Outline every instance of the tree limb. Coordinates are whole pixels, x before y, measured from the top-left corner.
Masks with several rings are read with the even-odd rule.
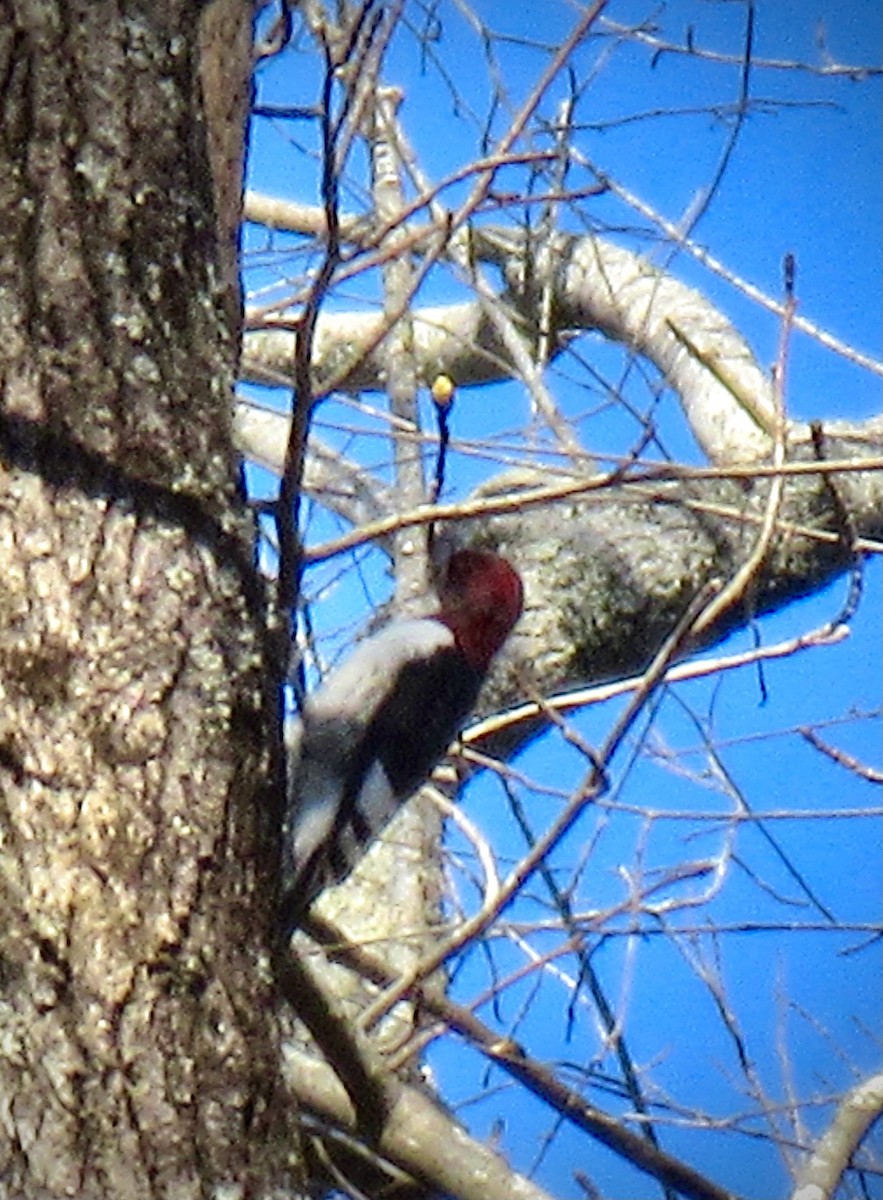
[[[883,1074],[877,1074],[859,1084],[844,1096],[829,1127],[800,1171],[791,1194],[791,1200],[832,1200],[844,1173],[870,1127],[883,1114]]]
[[[418,1180],[455,1200],[552,1200],[548,1193],[507,1165],[499,1155],[473,1138],[447,1113],[422,1092],[413,1087],[398,1085],[390,1077],[389,1090],[394,1092],[393,1102],[376,1148],[379,1153]],[[289,1044],[284,1049],[284,1073],[287,1084],[301,1105],[345,1130],[356,1130],[355,1113],[347,1094],[331,1067]]]
[[[643,256],[594,236],[559,236],[539,253],[522,232],[503,227],[479,226],[472,234],[470,249],[475,258],[500,267],[509,289],[499,300],[527,330],[532,327],[541,288],[548,296],[550,358],[559,353],[566,336],[577,330],[597,330],[650,360],[676,391],[692,431],[711,461],[723,464],[761,460],[771,451],[776,420],[771,381],[758,365],[747,343],[722,313],[700,293],[651,265]],[[419,309],[411,313],[416,376],[426,386],[442,371],[462,386],[517,376],[520,368],[512,353],[513,341],[490,315],[486,298],[467,303]],[[333,377],[352,390],[376,390],[383,387],[383,355],[375,344],[385,325],[380,313],[324,313],[316,327],[313,367],[318,382]],[[246,377],[256,382],[278,382],[288,372],[293,334],[284,328],[252,329],[245,334],[243,364]],[[299,207],[291,213],[294,221],[303,221]]]
[[[718,1186],[680,1160],[662,1151],[609,1115],[585,1101],[582,1096],[562,1084],[551,1069],[529,1057],[518,1043],[486,1025],[470,1011],[456,1004],[435,989],[414,983],[411,990],[423,1008],[466,1039],[492,1062],[557,1111],[562,1118],[596,1139],[643,1171],[692,1200],[738,1200],[734,1193]],[[330,958],[347,964],[376,985],[385,988],[395,986],[398,977],[374,956],[340,938],[339,931],[312,915],[309,921],[309,933],[322,942]]]

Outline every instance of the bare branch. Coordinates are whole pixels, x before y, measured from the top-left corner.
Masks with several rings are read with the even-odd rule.
[[[878,1074],[864,1081],[847,1093],[840,1103],[831,1124],[800,1171],[791,1194],[791,1200],[832,1200],[852,1157],[858,1149],[871,1126],[883,1114],[883,1074]]]
[[[530,1091],[552,1107],[565,1119],[628,1160],[639,1169],[668,1185],[690,1200],[739,1200],[735,1194],[719,1187],[678,1159],[659,1150],[642,1137],[587,1102],[577,1093],[562,1084],[551,1069],[528,1056],[520,1045],[487,1026],[471,1012],[430,989],[414,984],[411,989],[419,996],[421,1006],[466,1038],[493,1063],[525,1085]],[[334,928],[311,917],[310,932],[327,947],[331,957],[348,964],[379,986],[388,987],[396,983],[396,977],[375,957],[355,946],[343,943]]]
[[[726,464],[756,461],[770,453],[776,421],[771,382],[758,366],[748,345],[723,315],[701,294],[658,270],[639,255],[594,237],[559,238],[549,253],[556,264],[550,308],[557,316],[550,337],[553,357],[565,331],[595,328],[651,360],[677,392],[692,430],[712,462]],[[413,317],[415,370],[418,379],[428,386],[438,373],[446,373],[461,386],[513,375],[530,376],[532,367],[520,358],[519,344],[495,315],[489,294],[478,302],[415,311]],[[383,385],[383,363],[372,348],[385,336],[382,314],[332,314],[317,321],[313,365],[317,380],[336,374],[347,388],[373,390]],[[472,238],[477,256],[498,263],[521,302],[523,319],[528,319],[537,298],[522,291],[531,249],[523,235],[482,225]],[[244,370],[253,381],[276,382],[285,378],[291,361],[292,333],[264,329],[245,333]],[[530,274],[543,274],[534,262]]]
[[[549,1194],[507,1165],[503,1159],[489,1148],[468,1135],[461,1125],[422,1092],[402,1085],[395,1088],[395,1097],[377,1146],[377,1151],[415,1178],[455,1200],[551,1200]],[[331,1068],[288,1044],[284,1052],[284,1066],[287,1083],[299,1103],[345,1130],[355,1130],[354,1112],[346,1093]]]

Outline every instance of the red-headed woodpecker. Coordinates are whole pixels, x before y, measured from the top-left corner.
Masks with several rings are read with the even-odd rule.
[[[515,624],[522,610],[522,583],[509,562],[489,551],[461,550],[452,554],[439,590],[440,610],[429,617],[395,620],[356,647],[351,656],[304,703],[301,720],[289,723],[286,739],[289,753],[288,809],[283,872],[283,919],[288,927],[325,886],[345,878],[404,801],[425,781],[470,714],[492,660]]]

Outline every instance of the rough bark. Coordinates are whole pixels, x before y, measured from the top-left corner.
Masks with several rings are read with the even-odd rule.
[[[543,489],[508,490],[505,476],[495,484],[514,511],[489,516],[478,522],[479,539],[513,557],[525,579],[527,608],[483,699],[488,711],[518,703],[528,685],[546,695],[587,684],[634,675],[644,670],[685,609],[706,584],[727,584],[756,549],[770,492],[770,479],[688,477],[682,479],[617,483],[582,496],[530,503]],[[823,440],[825,459],[869,468],[826,474],[813,446],[793,443],[788,460],[798,469],[818,463],[819,470],[787,477],[777,512],[777,529],[749,584],[704,634],[684,647],[689,651],[713,644],[754,620],[823,588],[856,564],[855,545],[883,536],[883,431],[869,421],[859,437],[833,434]],[[833,599],[830,617],[838,618],[838,599]],[[511,731],[516,745],[526,729]]]
[[[288,1179],[291,1138],[286,1106],[277,1103],[279,1040],[261,934],[268,924],[274,856],[265,749],[269,711],[262,667],[262,599],[251,565],[251,529],[238,494],[230,418],[236,347],[207,153],[197,48],[199,20],[219,7],[172,1],[139,6],[23,0],[4,7],[1,32],[0,243],[0,817],[0,1195],[22,1200],[75,1194],[79,1199],[206,1196],[224,1185],[258,1196]],[[248,76],[249,4],[222,5],[240,35],[227,63],[231,85]]]
[[[280,1077],[280,1027],[265,945],[275,887],[278,765],[270,749],[276,702],[266,685],[263,594],[252,569],[251,530],[236,485],[232,400],[238,309],[236,244],[252,11],[244,0],[172,0],[124,7],[88,0],[21,0],[3,5],[0,29],[0,330],[0,903],[0,1199],[303,1195],[290,1095],[299,1092],[317,1119],[352,1128],[353,1116],[326,1068],[301,1062]],[[770,485],[746,480],[623,481],[551,504],[506,484],[509,510],[468,526],[513,553],[528,580],[530,610],[487,700],[496,706],[523,697],[526,674],[543,690],[640,670],[703,582],[735,572],[756,545]],[[552,280],[560,329],[598,327],[651,358],[679,392],[698,438],[714,462],[767,461],[771,418],[764,396],[746,408],[744,395],[767,391],[742,343],[717,326],[701,336],[709,310],[690,290],[649,275],[633,256],[568,238]],[[854,538],[881,536],[880,471],[788,481],[775,536],[749,586],[707,638],[826,583],[853,562]],[[415,378],[426,384],[442,369],[466,384],[512,371],[498,327],[479,304],[414,317]],[[381,1151],[419,1179],[416,1194],[455,1186],[450,1168],[462,1168],[461,1194],[474,1194],[490,1158],[438,1109],[389,1124]],[[377,387],[384,352],[357,345],[378,340],[379,318],[367,317],[357,337],[345,313],[317,328],[317,388],[338,375],[351,387]],[[401,935],[401,911],[436,912],[436,877],[399,871],[395,837],[364,865],[391,901],[384,915]],[[340,483],[353,520],[365,523],[390,508],[389,491],[330,453],[313,461],[313,476]],[[503,270],[512,321],[529,331],[525,245],[492,234],[474,253]],[[825,432],[823,458],[880,457],[879,425],[855,433]],[[276,378],[290,362],[289,334],[255,334],[255,377]],[[336,900],[358,934],[378,912],[372,886]],[[342,972],[333,978],[339,1009],[364,1005],[363,982]],[[420,864],[437,827],[408,812]],[[820,449],[792,429],[791,458],[808,462]],[[404,966],[416,951],[400,937],[387,961]],[[524,1184],[494,1161],[499,1194]],[[674,330],[667,318],[685,300],[696,312]],[[725,341],[724,384],[707,365]],[[374,1046],[400,1033],[390,1019]]]

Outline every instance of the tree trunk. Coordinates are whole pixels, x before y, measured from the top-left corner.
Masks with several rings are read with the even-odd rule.
[[[267,744],[274,714],[264,667],[262,591],[252,563],[252,531],[237,488],[230,415],[236,356],[230,225],[242,139],[241,104],[250,67],[251,8],[241,0],[203,5],[171,0],[143,5],[22,0],[3,6],[0,46],[2,132],[0,282],[0,877],[0,1197],[106,1197],[204,1197],[224,1186],[253,1197],[291,1178],[288,1106],[277,1102],[279,1042],[265,949],[276,867],[278,816]],[[207,148],[205,91],[220,80],[227,89],[226,136],[212,138],[214,177]],[[226,53],[224,74],[201,68],[201,57]]]

